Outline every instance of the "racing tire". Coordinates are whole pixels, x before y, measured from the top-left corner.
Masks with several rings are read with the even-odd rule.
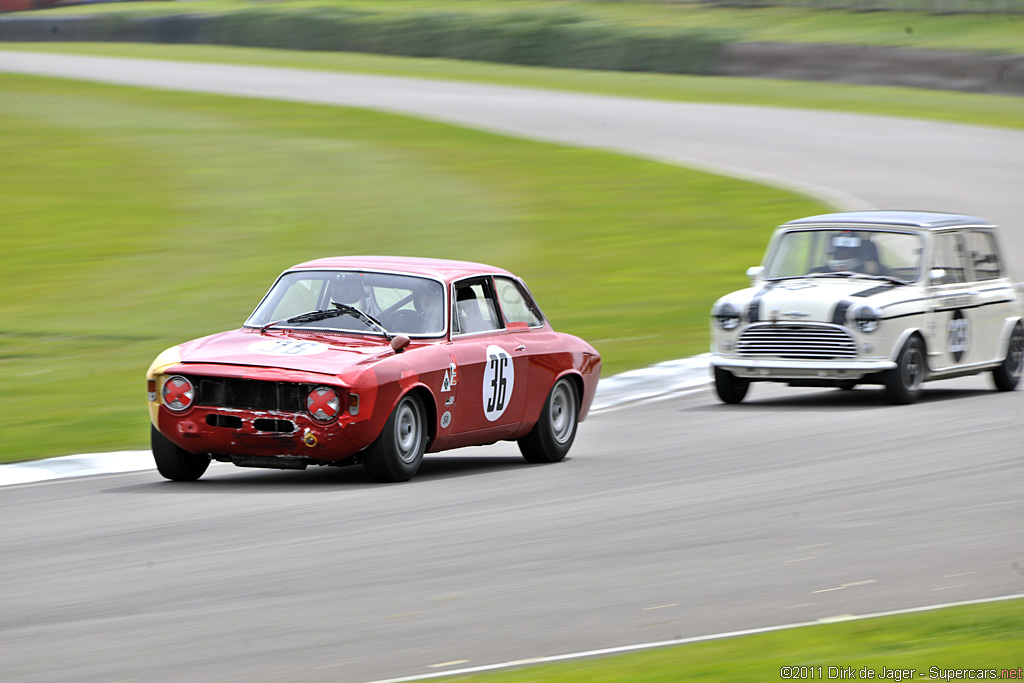
[[[390,483],[408,481],[419,471],[427,443],[426,412],[420,400],[414,394],[406,394],[398,403],[386,422],[381,434],[366,452],[363,465],[369,476],[377,482]]]
[[[205,473],[210,463],[210,458],[205,456],[191,453],[179,447],[159,432],[155,427],[151,425],[151,447],[158,472],[165,478],[172,481],[196,481]]]
[[[721,401],[727,404],[737,404],[743,401],[748,392],[750,384],[749,380],[737,377],[727,370],[717,367],[714,368],[715,389],[718,396]]]
[[[563,377],[556,382],[547,396],[538,421],[527,435],[517,441],[521,453],[525,460],[532,463],[552,463],[562,461],[570,449],[577,431],[579,411],[579,401],[574,383],[569,379]]]
[[[885,393],[889,403],[897,405],[914,403],[920,396],[926,370],[926,361],[924,347],[920,338],[916,336],[911,336],[904,345],[897,358],[897,367],[887,372],[885,379]]]
[[[1019,321],[1011,333],[1007,348],[1007,354],[1002,363],[991,372],[997,389],[1001,391],[1011,391],[1016,388],[1024,371],[1024,328]]]

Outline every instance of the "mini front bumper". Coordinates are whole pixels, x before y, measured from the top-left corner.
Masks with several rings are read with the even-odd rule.
[[[858,380],[868,375],[890,370],[896,368],[896,363],[886,359],[840,360],[807,360],[751,358],[732,356],[713,355],[709,361],[711,366],[727,370],[737,377],[754,380],[780,381],[793,380]]]

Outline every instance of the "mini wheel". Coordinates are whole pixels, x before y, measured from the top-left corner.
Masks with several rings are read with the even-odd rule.
[[[744,399],[749,389],[750,381],[746,379],[736,377],[733,373],[716,366],[714,369],[715,389],[718,396],[724,403],[731,404],[738,404]]]
[[[887,372],[885,380],[885,390],[887,399],[893,404],[907,404],[915,402],[920,396],[922,385],[925,377],[926,363],[923,343],[918,336],[911,336],[901,350],[897,359],[897,367]]]
[[[177,446],[158,431],[155,426],[151,426],[151,446],[158,472],[168,480],[177,481],[196,481],[206,472],[211,460],[205,456],[193,454]]]
[[[579,404],[575,386],[571,380],[563,377],[557,381],[549,393],[537,422],[528,435],[518,440],[518,445],[521,453],[528,462],[537,463],[551,463],[561,461],[569,451],[574,440],[578,424]]]
[[[1013,329],[1008,343],[1007,354],[1002,363],[993,370],[993,379],[998,390],[1009,391],[1015,389],[1024,371],[1024,329],[1019,321]]]
[[[388,419],[381,434],[373,444],[367,449],[364,461],[364,467],[370,477],[376,481],[386,483],[407,481],[416,474],[421,465],[427,442],[426,413],[419,399],[414,394],[407,394],[401,399]]]

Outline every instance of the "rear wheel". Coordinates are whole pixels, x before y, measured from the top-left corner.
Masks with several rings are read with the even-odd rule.
[[[1002,364],[993,370],[993,379],[998,390],[1005,391],[1011,391],[1016,387],[1024,370],[1024,329],[1019,321],[1011,333],[1007,349],[1007,354]]]
[[[714,374],[716,393],[723,402],[729,404],[738,404],[744,399],[749,389],[750,381],[742,378],[738,378],[730,372],[718,367],[714,367]]]
[[[158,472],[167,479],[174,481],[196,481],[206,472],[211,460],[205,456],[193,454],[179,447],[164,436],[153,426],[151,426],[151,445]]]
[[[912,336],[907,341],[897,357],[897,367],[889,371],[886,376],[885,387],[886,396],[891,404],[907,404],[915,402],[919,398],[921,391],[921,386],[924,380],[926,365],[923,342],[918,337]]]
[[[426,414],[421,402],[414,394],[408,394],[401,399],[388,419],[380,436],[367,450],[364,461],[364,468],[375,481],[387,483],[407,481],[416,474],[421,465],[427,441]]]
[[[569,378],[562,378],[557,381],[549,393],[537,423],[528,435],[518,440],[519,449],[526,460],[535,463],[551,463],[563,460],[573,444],[578,422],[579,402],[575,386]]]

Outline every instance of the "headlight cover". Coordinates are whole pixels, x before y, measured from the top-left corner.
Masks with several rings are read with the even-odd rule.
[[[312,418],[321,422],[327,422],[337,417],[340,411],[341,405],[340,399],[336,390],[326,386],[317,386],[308,393],[306,400],[307,410]]]
[[[739,325],[740,317],[740,312],[738,307],[733,303],[726,301],[716,305],[712,312],[712,314],[718,326],[724,330],[733,330]]]
[[[194,386],[188,378],[178,375],[174,375],[167,378],[163,385],[161,392],[164,405],[171,410],[175,412],[183,412],[192,406],[194,400],[195,394]]]
[[[854,314],[854,321],[858,329],[864,333],[871,333],[877,330],[880,324],[881,317],[881,313],[880,309],[870,305],[865,304],[857,308]]]

